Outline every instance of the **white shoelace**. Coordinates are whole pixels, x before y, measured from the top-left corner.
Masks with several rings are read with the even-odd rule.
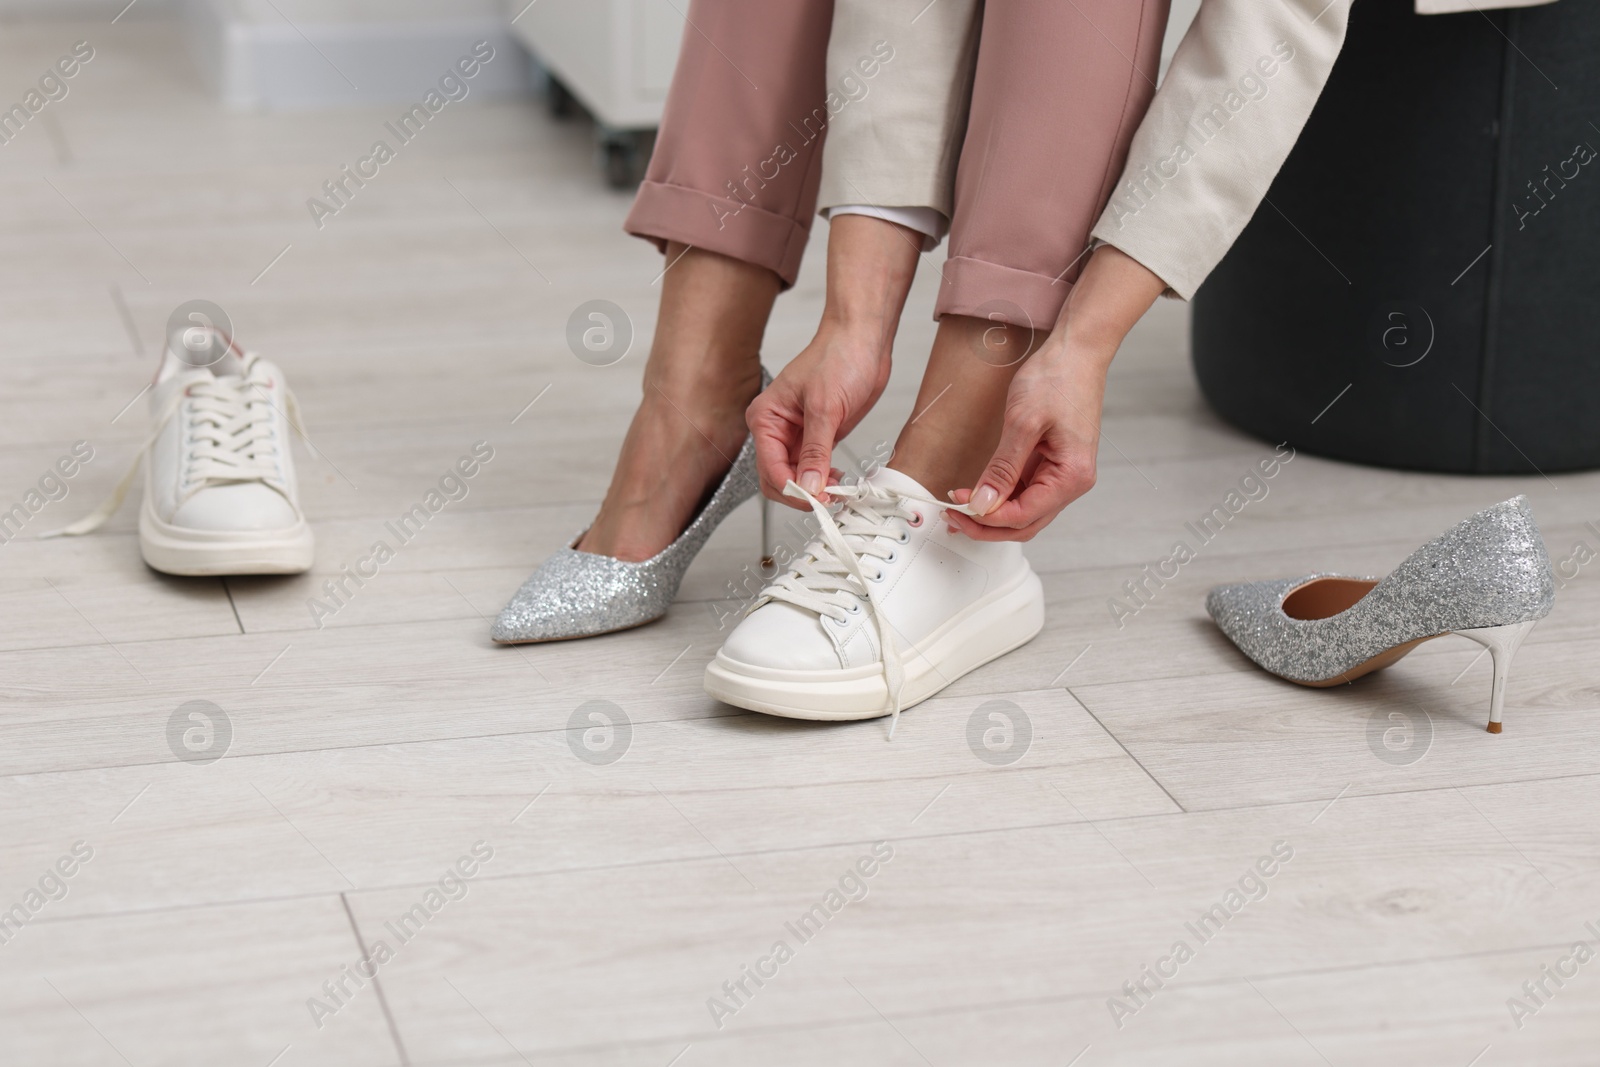
[[[167,406],[157,416],[151,432],[135,454],[132,463],[109,497],[89,514],[64,528],[43,534],[44,538],[87,534],[101,527],[120,507],[146,454],[185,401],[193,401],[192,418],[181,454],[184,467],[179,504],[207,487],[258,481],[281,493],[294,506],[282,484],[282,456],[289,442],[278,440],[272,418],[274,406],[266,390],[271,383],[253,353],[245,355],[241,375],[216,375],[205,369],[186,371]],[[292,392],[284,388],[285,416],[290,425],[304,437],[298,406]]]
[[[824,493],[841,501],[837,513],[791,480],[785,485],[784,494],[808,502],[819,523],[821,542],[812,542],[777,579],[764,588],[755,606],[770,601],[781,601],[842,622],[861,611],[860,603],[864,600],[877,637],[890,706],[889,739],[893,738],[900,710],[904,670],[893,632],[875,588],[884,576],[884,567],[896,559],[897,547],[910,542],[907,528],[918,515],[908,504],[913,501],[972,515],[970,507],[868,483],[826,486]],[[872,574],[867,573],[862,563],[877,559]]]

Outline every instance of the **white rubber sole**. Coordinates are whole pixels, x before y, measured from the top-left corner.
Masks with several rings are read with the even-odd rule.
[[[314,538],[310,525],[303,520],[295,526],[281,530],[253,531],[203,531],[170,525],[159,519],[146,505],[141,507],[139,534],[141,552],[146,563],[155,570],[178,576],[204,576],[298,574],[310,569],[314,560]]]
[[[901,694],[901,711],[931,697],[962,676],[1032,640],[1044,626],[1044,601],[1041,582],[1030,569],[1021,580],[970,605],[912,648],[902,651],[905,679]],[[782,717],[824,721],[849,721],[889,716],[889,695],[880,664],[829,671],[800,671],[763,668],[731,660],[720,651],[704,672],[704,687],[709,695],[734,706]]]

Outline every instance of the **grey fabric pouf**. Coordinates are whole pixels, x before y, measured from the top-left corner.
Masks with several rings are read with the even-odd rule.
[[[1600,127],[1600,5],[1581,0],[1511,11],[1418,17],[1409,0],[1353,0],[1347,44],[1303,135],[1244,234],[1193,300],[1192,349],[1201,392],[1224,418],[1250,433],[1336,458],[1378,465],[1450,472],[1532,473],[1600,466]]]

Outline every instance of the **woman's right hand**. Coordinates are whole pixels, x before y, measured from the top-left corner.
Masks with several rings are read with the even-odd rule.
[[[802,510],[809,510],[803,502],[781,495],[790,479],[817,496],[833,475],[831,456],[836,442],[851,432],[880,397],[889,379],[891,359],[879,338],[859,334],[825,321],[809,345],[795,357],[749,407],[746,418],[755,442],[761,487],[764,496]]]
[[[899,224],[860,214],[846,214],[835,219],[829,226],[827,284],[824,311],[816,335],[747,409],[747,422],[755,441],[761,487],[765,497],[807,511],[805,503],[781,495],[791,479],[816,496],[832,477],[831,452],[839,439],[849,434],[879,398],[889,378],[893,340],[918,261],[923,236]]]

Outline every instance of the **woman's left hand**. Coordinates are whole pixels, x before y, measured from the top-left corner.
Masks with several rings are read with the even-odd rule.
[[[980,516],[969,516],[953,511],[944,513],[952,527],[979,541],[1030,540],[1070,503],[1087,492],[1095,483],[1101,412],[1107,372],[1124,337],[1166,287],[1161,278],[1115,247],[1103,244],[1095,249],[1075,285],[1049,338],[1018,371],[1010,386],[1000,443],[974,490],[958,489],[952,494],[957,503],[973,503]]]
[[[1001,439],[975,490],[961,489],[952,494],[957,503],[973,503],[982,514],[975,517],[952,511],[945,514],[952,527],[978,541],[1030,540],[1074,500],[1088,492],[1095,482],[1099,427],[1108,358],[1091,351],[1076,351],[1052,337],[1020,367],[1009,388]]]

